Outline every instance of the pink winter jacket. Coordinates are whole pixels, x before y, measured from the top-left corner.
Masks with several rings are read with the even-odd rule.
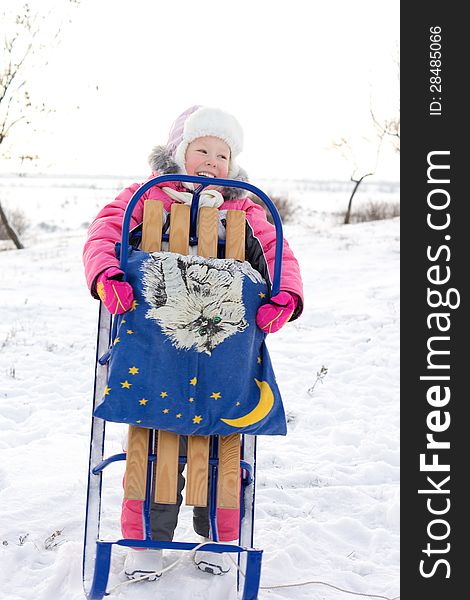
[[[142,184],[135,183],[122,191],[115,200],[104,207],[90,225],[83,253],[83,258],[87,283],[93,296],[98,298],[95,287],[97,276],[109,267],[120,267],[115,252],[115,243],[121,240],[122,221],[127,204],[135,192]],[[247,244],[257,244],[263,261],[268,269],[271,282],[273,277],[275,253],[275,227],[268,222],[263,207],[246,198],[224,201],[218,210],[231,209],[245,210],[248,228]],[[286,240],[284,244],[280,289],[297,294],[298,302],[291,321],[301,314],[303,307],[303,287],[298,263]],[[142,223],[144,202],[149,199],[162,201],[166,211],[170,212],[171,205],[175,202],[157,185],[147,190],[139,200],[134,209],[130,225],[131,229]],[[160,185],[186,191],[179,182],[166,182]],[[260,270],[258,265],[252,265]]]

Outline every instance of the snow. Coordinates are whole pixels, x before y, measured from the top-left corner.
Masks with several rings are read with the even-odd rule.
[[[291,191],[292,197],[310,203],[309,219],[285,226],[286,236],[301,264],[305,287],[306,305],[303,317],[269,338],[269,347],[288,417],[288,436],[258,439],[255,546],[264,549],[260,598],[268,600],[338,600],[352,596],[335,588],[317,584],[271,589],[275,585],[320,581],[355,592],[395,598],[399,593],[399,415],[398,392],[399,344],[399,219],[344,226],[314,222],[315,190]],[[51,179],[33,185],[12,178],[1,182],[2,196],[10,207],[23,207],[31,222],[25,249],[0,252],[1,319],[0,324],[0,573],[1,581],[0,598],[7,600],[83,599],[81,569],[98,303],[88,295],[82,270],[81,253],[86,233],[85,225],[125,181],[65,184]],[[181,557],[181,561],[158,582],[134,584],[120,588],[109,597],[119,599],[235,599],[235,573],[219,578],[197,571],[186,553],[167,552],[164,559],[166,565]],[[116,463],[104,474],[103,529],[105,538],[119,538],[122,463]],[[191,509],[183,506],[175,540],[198,541],[191,528]],[[125,548],[114,549],[110,586],[122,582]],[[121,452],[122,427],[109,426],[106,454]],[[330,189],[336,207],[338,189]],[[321,191],[322,203],[329,191]]]

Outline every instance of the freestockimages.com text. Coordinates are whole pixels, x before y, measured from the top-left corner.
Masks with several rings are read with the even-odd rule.
[[[427,153],[427,182],[429,190],[427,194],[427,226],[433,239],[437,233],[440,241],[426,246],[427,266],[426,296],[427,310],[425,317],[428,332],[427,343],[426,372],[418,378],[426,384],[426,449],[419,457],[420,473],[426,477],[426,483],[422,482],[418,494],[422,495],[427,513],[426,539],[421,552],[426,556],[419,562],[419,573],[423,578],[440,577],[450,578],[451,564],[449,559],[451,524],[451,476],[449,427],[451,422],[451,359],[450,355],[452,312],[460,306],[460,292],[452,286],[451,257],[451,237],[449,230],[451,224],[450,163],[450,150],[438,150]]]

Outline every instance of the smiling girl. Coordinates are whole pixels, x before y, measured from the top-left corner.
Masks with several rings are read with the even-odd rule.
[[[236,159],[243,147],[243,132],[238,122],[232,115],[215,108],[193,106],[180,115],[172,125],[167,145],[155,147],[149,157],[152,178],[158,175],[179,173],[206,177],[248,181],[246,172],[238,166]],[[142,184],[135,183],[122,191],[115,200],[104,207],[90,225],[83,255],[87,283],[92,295],[101,299],[112,314],[120,314],[132,308],[133,288],[123,280],[115,250],[115,243],[120,241],[123,216],[129,200]],[[268,222],[263,208],[245,196],[241,188],[209,186],[200,195],[200,206],[210,206],[219,208],[219,235],[225,236],[226,211],[230,209],[246,211],[246,259],[264,278],[270,287],[273,275],[275,254],[275,227]],[[280,292],[259,308],[256,319],[257,325],[267,333],[277,332],[286,322],[295,320],[301,313],[303,308],[302,283],[298,264],[288,244],[284,242]],[[191,183],[165,182],[152,187],[143,194],[133,212],[131,228],[142,225],[144,202],[149,199],[162,201],[165,215],[163,231],[167,232],[170,226],[170,210],[173,203],[191,204],[194,187]],[[151,511],[152,538],[161,541],[172,541],[177,522],[184,480],[180,471],[178,483],[179,496],[177,505],[152,504]],[[131,578],[150,572],[157,578],[162,566],[161,552],[130,550],[125,565],[126,574]],[[142,511],[144,503],[134,500],[123,500],[121,527],[124,538],[144,539]],[[217,509],[217,521],[220,541],[228,542],[238,539],[239,523],[239,510]],[[208,508],[194,508],[194,530],[205,539],[209,536]],[[212,560],[220,560],[220,565],[210,565],[202,559],[196,562],[202,570],[223,575],[230,567],[223,554],[211,554]],[[181,436],[181,453],[185,454],[186,438]]]

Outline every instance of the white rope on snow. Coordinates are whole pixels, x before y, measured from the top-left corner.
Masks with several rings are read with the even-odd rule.
[[[383,600],[398,600],[401,596],[397,596],[393,598],[386,597],[386,596],[356,592],[338,587],[326,582],[320,581],[307,581],[305,582],[273,585],[271,586],[260,586],[259,589],[276,589],[290,587],[294,587],[314,584],[327,586],[337,590],[345,593],[373,598],[377,598]],[[243,577],[245,578],[245,575],[239,566],[235,561],[229,553],[229,557],[235,565]]]
[[[262,586],[258,587],[265,590],[310,585],[323,585],[344,593],[383,600],[399,600],[400,596],[392,598],[386,596],[373,594],[362,593],[342,588],[320,580],[316,580],[301,582],[284,584],[280,584],[269,586]],[[155,575],[159,576],[158,572],[151,572],[136,578],[121,582],[108,590],[107,596],[118,589],[118,588],[145,580]],[[181,557],[160,571],[160,576],[164,573],[169,571],[175,567],[184,558],[184,554]],[[224,544],[224,542],[212,542],[204,542],[194,547],[190,552],[192,554],[208,544]],[[229,552],[229,557],[244,579],[245,574]]]

